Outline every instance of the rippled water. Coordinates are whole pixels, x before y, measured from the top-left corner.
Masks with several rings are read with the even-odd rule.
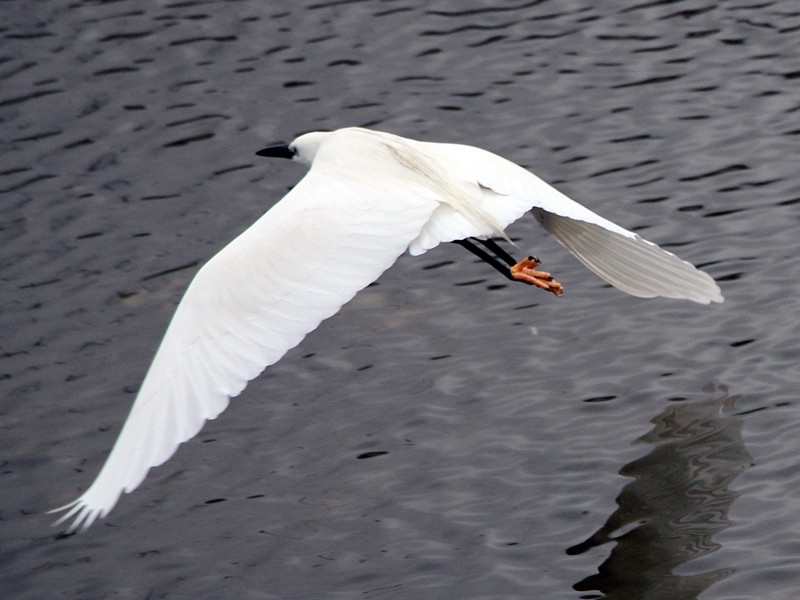
[[[800,587],[800,470],[796,389],[800,373],[797,146],[800,133],[800,6],[785,1],[440,1],[34,2],[15,0],[0,5],[0,428],[0,552],[2,588],[12,598],[495,598],[738,599],[795,598]],[[112,445],[178,299],[199,266],[280,198],[304,173],[295,165],[257,159],[254,150],[305,131],[363,124],[419,139],[477,144],[525,165],[579,201],[708,270],[720,282],[727,302],[714,307],[627,297],[592,277],[527,216],[508,230],[524,251],[534,251],[568,290],[561,300],[505,281],[457,247],[441,247],[419,258],[402,257],[392,269],[250,386],[230,407],[85,535],[60,537],[42,512],[71,500],[92,481]]]

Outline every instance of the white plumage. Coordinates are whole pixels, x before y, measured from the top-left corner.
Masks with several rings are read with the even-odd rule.
[[[85,529],[110,511],[123,491],[130,492],[140,484],[151,467],[165,463],[181,443],[195,436],[207,420],[215,418],[266,366],[273,364],[362,289],[378,278],[406,250],[417,256],[443,242],[503,234],[503,229],[530,209],[547,230],[591,270],[616,287],[634,296],[683,298],[706,304],[724,300],[713,278],[670,253],[584,208],[524,169],[492,153],[469,146],[420,142],[357,127],[327,133],[315,132],[298,137],[286,151],[311,167],[308,173],[281,201],[214,257],[196,275],[176,311],[111,454],[93,484],[81,497],[56,511],[67,510],[56,525],[74,517],[70,530]]]

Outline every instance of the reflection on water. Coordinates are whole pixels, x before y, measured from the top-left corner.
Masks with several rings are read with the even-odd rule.
[[[728,396],[725,386],[718,386],[720,396],[702,402],[672,405],[652,420],[656,427],[636,441],[657,444],[649,454],[624,466],[619,473],[635,480],[623,488],[616,501],[619,507],[601,528],[585,541],[568,549],[567,554],[576,555],[613,540],[617,545],[595,574],[573,585],[576,591],[598,590],[613,599],[653,599],[686,600],[693,599],[711,585],[732,573],[734,569],[721,569],[691,576],[681,576],[671,573],[678,565],[717,550],[720,546],[712,541],[713,534],[731,525],[727,518],[728,509],[739,494],[729,489],[730,483],[753,461],[745,449],[741,436],[741,421],[733,415],[733,404],[738,396]]]

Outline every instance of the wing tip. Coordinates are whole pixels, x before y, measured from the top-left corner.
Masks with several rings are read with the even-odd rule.
[[[720,287],[712,276],[668,251],[634,233],[625,232],[629,235],[619,235],[617,231],[592,223],[541,211],[541,219],[537,217],[547,230],[582,263],[608,283],[626,293],[642,298],[659,297],[688,300],[705,305],[724,302]]]
[[[690,263],[683,261],[699,274],[705,284],[701,289],[695,290],[699,297],[698,299],[690,298],[689,299],[699,303],[707,305],[713,303],[720,304],[724,302],[724,297],[718,284],[711,275],[706,272],[699,269]]]
[[[47,511],[47,515],[67,511],[67,512],[51,524],[54,527],[59,527],[74,516],[73,522],[66,529],[65,533],[84,532],[95,522],[98,517],[104,517],[108,511],[101,508],[92,507],[81,497],[60,507]]]
[[[721,292],[721,291],[717,286],[717,289],[716,294],[710,297],[709,302],[705,302],[706,304],[713,303],[721,304],[724,303],[724,297]]]

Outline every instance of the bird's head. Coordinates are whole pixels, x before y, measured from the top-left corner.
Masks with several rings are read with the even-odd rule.
[[[328,136],[331,132],[310,132],[300,136],[288,145],[280,145],[268,147],[257,152],[256,155],[266,157],[272,157],[285,158],[298,161],[307,165],[311,164],[323,139]]]

